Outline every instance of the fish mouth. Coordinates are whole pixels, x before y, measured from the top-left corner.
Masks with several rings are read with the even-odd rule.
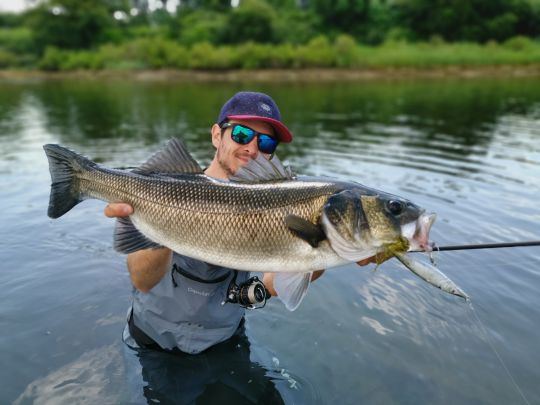
[[[433,243],[429,242],[429,232],[436,218],[436,213],[422,213],[416,222],[409,224],[404,227],[404,235],[409,241],[409,251],[418,251],[429,252],[433,251]],[[415,229],[411,229],[413,225]]]

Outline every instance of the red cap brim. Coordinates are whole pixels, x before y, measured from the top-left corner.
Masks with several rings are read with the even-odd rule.
[[[229,119],[234,119],[251,121],[261,121],[269,123],[273,127],[280,142],[286,143],[290,143],[292,141],[293,137],[292,133],[289,130],[283,123],[277,120],[271,118],[258,116],[248,115],[232,115],[226,117]]]

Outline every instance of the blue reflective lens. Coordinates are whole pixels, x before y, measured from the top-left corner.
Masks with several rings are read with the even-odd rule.
[[[261,152],[265,153],[270,154],[274,153],[279,141],[267,134],[259,133],[248,127],[244,126],[240,124],[233,124],[232,127],[231,138],[236,142],[243,145],[249,144],[256,135],[258,139],[258,148]],[[226,129],[229,125],[226,124],[221,127]]]
[[[238,143],[244,145],[250,143],[256,134],[256,132],[249,128],[239,125],[235,125],[233,128],[232,133],[231,135],[233,140]]]
[[[276,148],[278,144],[277,140],[267,135],[263,134],[259,134],[258,139],[258,147],[261,152],[265,153],[270,154],[274,153]]]

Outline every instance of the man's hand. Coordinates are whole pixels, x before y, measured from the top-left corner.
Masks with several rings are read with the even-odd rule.
[[[374,256],[362,260],[357,262],[356,263],[361,266],[365,266],[371,263],[374,263],[379,265],[393,257],[395,257],[393,255],[389,255],[384,253],[379,253]]]
[[[131,215],[134,211],[132,206],[128,204],[124,203],[110,203],[105,207],[104,212],[105,216],[112,218],[119,217],[125,217]]]

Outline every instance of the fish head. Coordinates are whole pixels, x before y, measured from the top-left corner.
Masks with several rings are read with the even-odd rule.
[[[430,250],[431,246],[428,241],[429,230],[435,218],[435,214],[426,214],[422,208],[408,200],[394,195],[378,192],[352,189],[340,192],[330,197],[324,207],[321,222],[326,235],[332,247],[340,256],[352,261],[358,261],[387,250],[387,246],[391,246],[396,250]]]
[[[372,234],[377,240],[386,245],[396,243],[397,233],[399,233],[403,243],[411,250],[432,251],[432,245],[429,241],[429,233],[437,214],[431,213],[427,213],[424,209],[407,199],[390,194],[380,193],[376,197],[362,196],[362,204]]]

